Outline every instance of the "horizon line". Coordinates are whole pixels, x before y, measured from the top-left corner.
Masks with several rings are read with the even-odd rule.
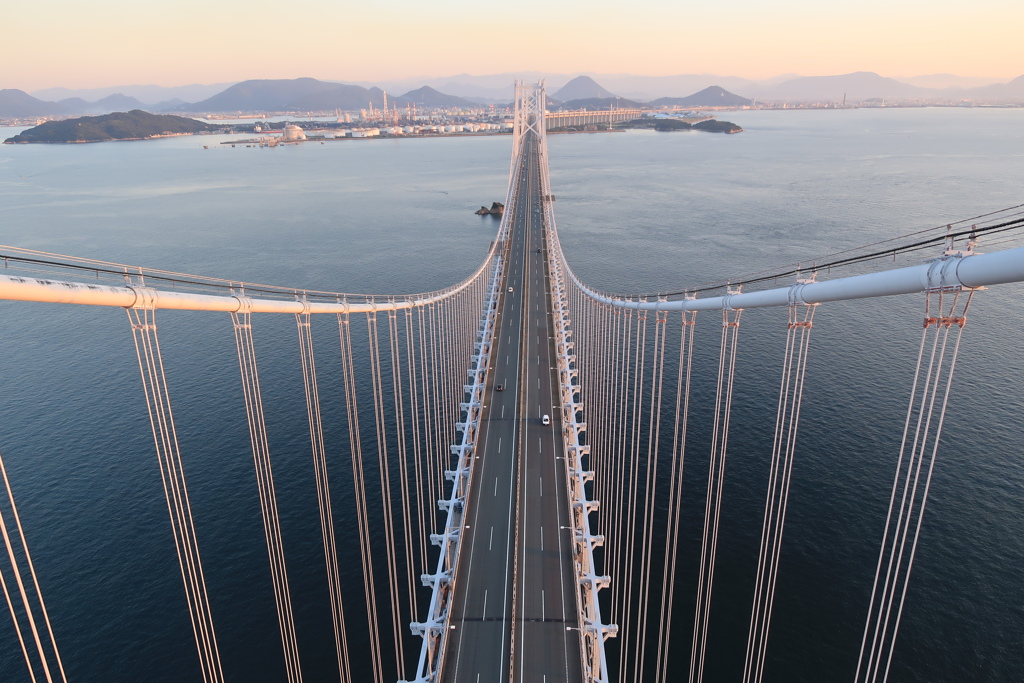
[[[764,78],[708,73],[680,73],[661,75],[622,72],[618,73],[603,73],[595,71],[578,71],[561,73],[532,70],[522,70],[522,74],[540,74],[543,78],[556,77],[574,78],[579,76],[600,77],[662,79],[685,77],[710,77],[742,80],[754,83],[805,78],[824,78],[857,74],[872,74],[898,81],[936,77],[991,81],[995,83],[1008,82],[1020,77],[1024,72],[1015,76],[965,75],[944,72],[901,76],[892,76],[869,70],[859,70],[836,73],[808,75],[793,73],[784,73]],[[235,80],[216,80],[209,82],[194,81],[172,85],[165,85],[157,82],[141,83],[118,83],[114,84],[72,87],[64,85],[55,85],[25,89],[14,87],[0,88],[21,90],[29,94],[51,90],[66,90],[70,91],[99,90],[124,87],[129,88],[152,87],[166,89],[223,85],[229,86],[249,81],[270,80],[286,81],[308,78],[325,82],[359,85],[412,81],[451,79],[462,77],[477,78],[490,78],[502,76],[514,77],[517,72],[513,71],[474,74],[466,72],[442,76],[400,76],[375,79],[342,79],[308,76],[265,78],[242,78]]]

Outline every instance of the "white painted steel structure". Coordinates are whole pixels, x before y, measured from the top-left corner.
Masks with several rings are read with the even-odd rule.
[[[455,469],[444,470],[444,478],[453,483],[448,498],[437,501],[439,508],[447,514],[442,533],[431,535],[431,542],[441,548],[435,572],[421,575],[423,585],[433,590],[425,620],[411,623],[412,633],[423,638],[415,676],[410,683],[426,683],[436,679],[447,641],[449,609],[452,593],[457,587],[454,581],[460,554],[465,503],[469,495],[475,460],[474,456],[490,362],[490,353],[495,331],[500,288],[505,266],[505,258],[499,257],[493,268],[472,366],[468,371],[471,384],[464,386],[469,399],[459,405],[466,418],[456,426],[462,433],[461,443],[451,446],[451,454],[458,457]]]
[[[789,286],[748,293],[733,293],[715,297],[691,298],[669,301],[646,301],[604,295],[587,287],[567,268],[573,282],[596,301],[621,308],[655,311],[696,311],[729,310],[811,304],[885,296],[910,294],[940,289],[957,288],[971,289],[1024,281],[1024,246],[990,254],[951,253],[920,265],[820,282],[802,281]]]
[[[295,291],[296,300],[291,301],[276,299],[247,297],[244,293],[245,285],[241,283],[232,289],[240,290],[239,294],[217,295],[161,290],[141,284],[116,286],[0,274],[0,300],[7,300],[119,307],[129,309],[144,305],[148,308],[170,310],[214,311],[233,313],[339,314],[381,312],[422,307],[437,303],[463,291],[479,279],[495,261],[499,242],[495,242],[482,265],[469,277],[453,287],[438,292],[401,297],[359,297],[354,301],[348,301],[348,295],[337,293],[335,302],[304,298],[301,291]],[[0,245],[6,254],[20,254],[23,250]],[[142,281],[146,279],[144,274],[139,276],[128,276]]]
[[[595,489],[602,472],[593,466],[596,451],[605,446],[608,455],[621,457],[612,441],[597,444],[583,417],[585,386],[582,369],[580,318],[572,319],[582,301],[598,310],[614,309],[618,312],[656,312],[658,325],[666,321],[668,313],[685,313],[683,325],[693,325],[693,311],[723,311],[723,329],[733,329],[732,352],[740,317],[729,313],[755,308],[788,307],[792,310],[829,302],[925,292],[931,295],[957,294],[995,285],[1024,281],[1024,247],[984,254],[973,252],[973,241],[965,251],[954,251],[950,243],[944,254],[920,265],[824,281],[805,279],[788,286],[749,292],[732,291],[720,296],[657,299],[608,295],[588,287],[572,272],[563,253],[556,227],[548,166],[544,84],[532,86],[517,83],[512,156],[513,174],[522,158],[524,134],[537,135],[539,145],[544,232],[552,306],[567,493],[572,536],[582,665],[586,683],[608,683],[612,678],[604,642],[621,630],[603,618],[599,592],[620,579],[600,573],[593,551],[606,547],[607,535],[595,534],[590,515],[600,507],[587,488]],[[469,367],[445,367],[452,374],[468,371],[469,383],[461,386],[466,400],[459,402],[456,415],[453,401],[448,414],[461,417],[455,429],[463,435],[457,444],[444,443],[443,454],[458,457],[454,468],[446,468],[437,475],[452,484],[447,496],[436,501],[445,518],[442,532],[430,535],[430,541],[441,548],[433,572],[420,575],[423,585],[433,589],[425,617],[410,624],[413,634],[423,637],[413,683],[434,683],[448,641],[449,611],[460,554],[464,507],[470,490],[476,444],[494,334],[501,283],[508,266],[506,251],[514,210],[505,212],[496,239],[480,267],[464,281],[441,291],[405,296],[385,296],[315,293],[195,278],[196,283],[223,291],[220,295],[153,287],[153,282],[171,280],[170,274],[99,263],[95,269],[113,277],[123,270],[124,286],[0,273],[0,300],[9,300],[119,307],[129,311],[140,350],[139,359],[150,408],[169,424],[157,446],[171,478],[180,475],[180,463],[152,315],[156,309],[224,312],[246,316],[236,327],[248,330],[250,313],[295,313],[302,333],[310,314],[335,313],[340,319],[354,313],[371,315],[428,308],[468,291],[477,293],[473,306],[482,298],[483,306],[477,326],[462,337],[466,346],[473,346]],[[876,676],[895,637],[887,623],[879,625],[868,649],[875,659],[864,666]],[[963,327],[967,304],[953,302],[949,314],[925,319],[925,326]],[[209,668],[208,681],[224,679],[212,634],[205,655]],[[44,254],[0,246],[5,255],[38,262]],[[719,373],[719,390],[728,385],[727,405],[731,397],[731,369]],[[505,206],[515,207],[517,186],[510,178]],[[207,620],[204,586],[198,598],[200,621]],[[929,380],[930,385],[947,387],[953,368],[951,361],[945,378]],[[631,361],[628,349],[622,353],[608,363]],[[610,406],[618,396],[596,393]],[[586,408],[592,419],[601,409],[588,403]],[[631,663],[641,672],[644,663],[642,654]],[[268,292],[266,297],[250,297],[246,290]],[[659,667],[656,680],[664,681],[668,671]],[[190,538],[194,531],[187,525],[179,534]],[[586,324],[597,325],[604,319],[596,315]],[[798,403],[802,389],[786,400]],[[756,666],[750,680],[760,680],[760,671]],[[187,497],[173,504],[186,510]],[[792,439],[795,443],[796,418],[792,419]],[[306,390],[312,416],[315,404]],[[312,336],[303,341],[312,352]],[[806,322],[789,324],[810,327],[810,316]],[[646,342],[637,337],[637,350]],[[81,263],[69,267],[90,269]],[[298,678],[297,652],[294,667]],[[254,391],[259,392],[253,373]]]
[[[580,624],[582,670],[586,683],[606,683],[610,680],[604,641],[618,633],[618,626],[603,621],[598,593],[611,584],[611,577],[597,574],[594,550],[604,545],[605,537],[591,532],[590,515],[599,508],[599,502],[588,498],[586,486],[594,478],[594,472],[586,470],[582,460],[590,455],[590,446],[580,442],[587,427],[580,414],[584,406],[578,399],[580,390],[573,351],[572,322],[569,315],[564,277],[564,258],[552,247],[558,244],[549,171],[546,131],[539,132],[539,146],[544,229],[549,268],[549,281],[554,319],[557,370],[558,374],[565,470],[573,544],[574,567],[576,578],[578,619]],[[530,100],[539,111],[545,110],[545,91],[542,83],[535,88]]]

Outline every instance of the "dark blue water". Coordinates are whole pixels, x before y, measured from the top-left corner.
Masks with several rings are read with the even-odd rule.
[[[471,211],[504,195],[510,139],[498,138],[352,142],[270,149],[201,147],[213,138],[182,138],[142,143],[0,148],[0,243],[241,280],[341,291],[400,292],[429,290],[458,280],[476,268],[497,225]],[[627,133],[551,137],[556,214],[566,253],[579,275],[603,290],[624,291],[672,289],[826,253],[1024,202],[1024,110],[937,110],[735,113],[727,117],[747,129],[741,135]],[[121,311],[0,302],[0,441],[69,675],[76,680],[194,680],[198,674],[127,319]],[[766,676],[777,681],[852,680],[909,389],[924,302],[909,298],[822,307],[817,313]],[[893,680],[1010,680],[1022,677],[1024,594],[1018,573],[1024,559],[1024,439],[1021,428],[1020,286],[980,293],[973,306],[893,667]],[[216,315],[160,313],[162,343],[226,673],[234,680],[280,680],[283,670],[229,320]],[[712,622],[712,680],[735,678],[741,670],[784,334],[778,311],[744,315]],[[293,320],[259,319],[257,343],[305,674],[309,680],[330,680],[335,666]],[[337,370],[326,360],[321,385],[333,421],[327,434],[338,508],[347,505]],[[712,391],[718,327],[708,316],[698,328],[697,391]],[[9,623],[0,618],[0,680],[23,680],[26,673]],[[697,429],[686,465],[687,501],[700,506],[707,449]],[[682,610],[689,598],[698,517],[684,524]],[[333,361],[329,320],[317,329],[320,355]],[[708,422],[711,407],[695,402],[693,422]],[[685,667],[689,643],[687,634],[675,660]]]

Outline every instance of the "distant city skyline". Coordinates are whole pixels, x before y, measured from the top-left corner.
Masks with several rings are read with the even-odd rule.
[[[497,5],[457,0],[435,3],[393,0],[384,11],[369,4],[331,3],[315,0],[293,7],[253,1],[227,0],[211,5],[191,0],[160,2],[39,0],[27,12],[46,19],[18,22],[0,43],[0,87],[35,91],[53,87],[92,88],[133,84],[172,86],[307,76],[326,80],[359,82],[537,71],[560,73],[599,72],[658,76],[708,73],[759,80],[790,74],[816,76],[868,71],[895,78],[945,73],[1007,81],[1024,73],[1024,56],[1017,33],[1024,22],[1024,4],[1016,0],[977,0],[969,4],[947,0],[865,0],[841,4],[788,0],[768,5],[750,0],[736,0],[726,5],[688,5],[648,0],[625,6],[603,0],[548,2],[529,0]]]

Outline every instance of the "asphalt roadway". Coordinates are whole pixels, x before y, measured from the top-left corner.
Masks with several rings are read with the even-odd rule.
[[[511,210],[512,225],[506,273],[477,444],[473,478],[463,520],[465,527],[454,586],[448,640],[441,669],[441,681],[456,683],[547,683],[583,681],[562,443],[549,294],[543,238],[539,165],[536,141],[528,138],[517,181],[521,186]],[[550,425],[542,425],[542,415],[550,415]]]

